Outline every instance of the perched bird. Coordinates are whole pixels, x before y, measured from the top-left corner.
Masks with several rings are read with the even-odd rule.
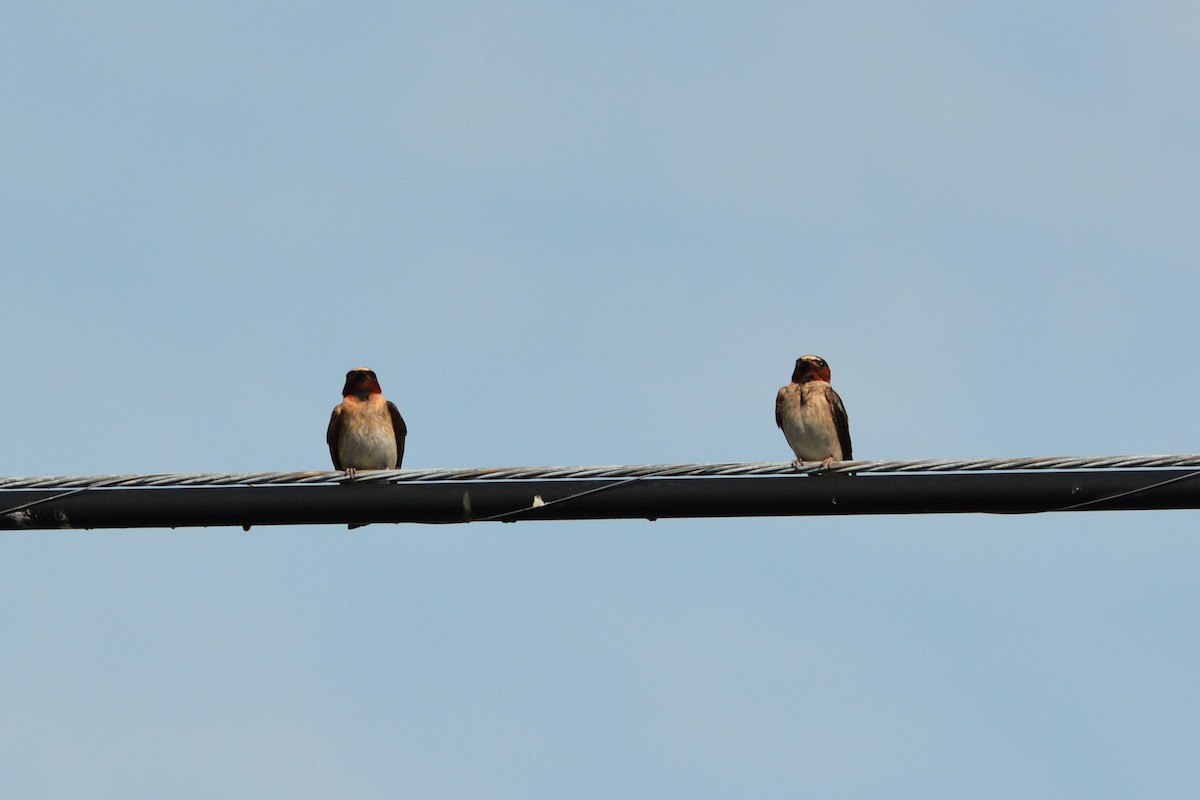
[[[395,469],[400,467],[403,459],[407,429],[406,424],[395,404],[384,398],[375,372],[366,367],[358,367],[348,371],[342,392],[344,400],[333,410],[327,431],[327,441],[335,470],[347,470],[352,479],[356,469]]]
[[[802,461],[821,461],[823,470],[828,468],[832,462],[852,459],[852,447],[847,413],[840,397],[829,383],[831,373],[826,360],[814,355],[805,355],[796,360],[790,384],[778,390],[775,407],[775,419],[797,457],[794,463],[799,470]]]

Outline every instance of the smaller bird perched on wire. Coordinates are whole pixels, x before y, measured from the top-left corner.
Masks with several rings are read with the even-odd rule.
[[[824,359],[814,355],[805,355],[796,360],[790,384],[778,390],[775,407],[775,419],[797,457],[793,463],[799,470],[803,461],[822,461],[822,469],[828,469],[832,461],[852,460],[852,447],[847,413],[840,397],[830,384],[830,368]]]
[[[358,367],[348,371],[342,392],[344,400],[333,410],[327,431],[327,441],[335,470],[345,470],[352,479],[357,469],[398,469],[402,463],[407,432],[406,424],[395,404],[383,397],[376,373],[367,367]]]

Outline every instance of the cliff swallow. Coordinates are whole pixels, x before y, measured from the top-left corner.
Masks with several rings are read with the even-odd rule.
[[[840,397],[830,384],[830,370],[826,360],[814,355],[805,355],[796,360],[790,384],[778,390],[775,407],[775,419],[798,459],[792,463],[799,469],[803,461],[822,461],[822,469],[828,469],[832,461],[852,460],[852,447],[847,413]]]
[[[406,424],[395,404],[383,397],[376,373],[367,367],[358,367],[348,372],[342,392],[344,400],[333,410],[327,431],[327,441],[335,470],[346,470],[352,479],[356,469],[398,469],[402,462],[407,432]]]

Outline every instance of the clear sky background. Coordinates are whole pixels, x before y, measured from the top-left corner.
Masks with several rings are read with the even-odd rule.
[[[798,354],[824,355],[850,413],[857,457],[873,459],[1198,452],[1195,333],[1200,272],[1200,10],[1180,2],[829,3],[70,3],[51,1],[10,6],[0,27],[0,261],[4,268],[3,475],[306,470],[328,466],[324,430],[347,368],[369,364],[410,422],[406,467],[791,460],[771,407]],[[0,796],[17,798],[610,798],[931,798],[1194,797],[1200,782],[1200,663],[1197,511],[1043,515],[386,526],[19,533],[0,536]]]

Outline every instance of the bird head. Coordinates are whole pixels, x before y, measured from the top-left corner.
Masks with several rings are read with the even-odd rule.
[[[364,399],[371,394],[381,394],[381,388],[376,375],[374,371],[366,367],[356,367],[348,372],[342,392],[343,397],[354,395]]]
[[[830,368],[824,359],[815,355],[804,355],[796,360],[791,380],[795,383],[804,383],[817,380],[829,382],[831,374]]]

